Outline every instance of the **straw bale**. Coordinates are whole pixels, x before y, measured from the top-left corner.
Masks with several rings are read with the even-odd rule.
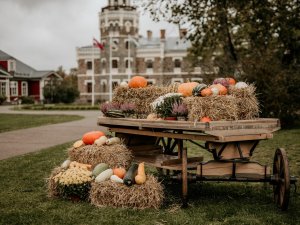
[[[248,87],[240,89],[234,87],[234,86],[229,88],[229,94],[230,94],[236,98],[236,103],[238,107],[238,119],[241,120],[249,120],[254,119],[259,117],[259,113],[260,111],[259,107],[259,103],[255,93],[256,89],[254,85],[250,84]]]
[[[198,120],[203,117],[208,116],[213,120],[237,120],[238,118],[238,108],[236,103],[236,99],[232,96],[226,95],[228,96],[220,96],[198,97],[190,97],[186,98],[182,101],[187,105],[189,113],[187,118],[191,121],[193,121]]]
[[[129,88],[119,87],[115,88],[113,96],[112,102],[120,104],[127,103],[131,103],[135,104],[136,110],[135,108],[136,113],[140,114],[142,118],[145,117],[153,111],[150,105],[154,100],[160,96],[164,95],[171,92],[177,92],[178,86],[178,84],[173,84],[168,86],[162,87],[154,86],[150,86],[143,88]]]
[[[162,185],[151,175],[147,175],[147,179],[145,183],[141,185],[134,185],[129,187],[123,184],[117,183],[110,181],[106,181],[99,183],[92,183],[90,194],[91,205],[92,204],[99,207],[109,206],[112,207],[117,207],[138,209],[153,208],[157,209],[162,205],[164,195]]]
[[[58,186],[57,182],[54,181],[53,177],[57,175],[59,173],[64,170],[64,169],[60,167],[57,167],[53,169],[51,173],[49,178],[46,179],[48,190],[48,197],[55,198],[53,197],[58,197],[59,195]]]
[[[98,164],[100,163],[104,163],[108,164],[111,168],[115,167],[120,166],[127,168],[130,166],[132,159],[132,154],[130,150],[123,144],[116,144],[112,145],[105,145],[101,146],[93,145],[86,145],[79,148],[73,148],[73,147],[68,150],[68,154],[71,161],[76,161],[81,163],[90,164],[94,167]]]

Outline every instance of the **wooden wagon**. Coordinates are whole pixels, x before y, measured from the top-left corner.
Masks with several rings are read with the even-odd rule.
[[[291,184],[295,184],[297,178],[290,176],[287,156],[285,150],[281,148],[276,149],[274,157],[272,172],[270,167],[251,160],[251,157],[259,141],[269,139],[273,137],[273,132],[280,129],[280,123],[278,119],[266,119],[227,121],[213,121],[208,123],[183,121],[170,121],[162,120],[154,121],[139,119],[98,117],[98,125],[107,127],[118,136],[124,139],[125,143],[132,151],[136,162],[144,162],[149,165],[169,171],[177,171],[176,176],[182,183],[182,202],[184,207],[187,206],[188,186],[188,181],[231,181],[254,182],[268,182],[274,186],[274,196],[275,202],[281,210],[286,210],[289,202],[290,188]],[[188,157],[187,154],[188,149],[183,146],[183,140],[189,141],[210,152],[213,156],[213,160],[204,163],[202,157]],[[204,145],[198,144],[197,140],[205,141]],[[191,173],[190,170],[195,172]]]

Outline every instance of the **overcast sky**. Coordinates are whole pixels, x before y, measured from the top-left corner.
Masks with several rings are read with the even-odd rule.
[[[99,39],[98,18],[98,13],[102,7],[107,5],[107,0],[0,0],[0,49],[18,59],[38,70],[56,70],[61,64],[66,71],[73,67],[77,67],[76,58],[76,47],[91,45],[93,36]],[[146,31],[150,28],[153,32],[153,36],[159,36],[159,29],[167,29],[166,35],[171,36],[177,36],[178,32],[175,27],[166,23],[154,23],[145,12],[140,12],[140,34],[146,37]]]

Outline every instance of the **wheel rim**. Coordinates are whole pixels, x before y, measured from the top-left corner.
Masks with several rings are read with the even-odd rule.
[[[288,207],[290,191],[290,177],[289,172],[288,161],[286,153],[284,149],[280,148],[276,150],[274,158],[273,168],[273,172],[274,178],[276,182],[273,187],[275,204],[280,208],[285,211]]]

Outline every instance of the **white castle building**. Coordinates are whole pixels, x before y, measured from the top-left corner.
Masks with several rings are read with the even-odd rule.
[[[178,37],[167,37],[164,29],[160,30],[160,37],[154,37],[151,30],[147,31],[146,38],[139,34],[139,14],[135,6],[132,5],[130,0],[108,0],[108,5],[99,11],[99,19],[100,43],[104,44],[104,49],[102,50],[92,45],[77,48],[78,76],[78,86],[80,93],[80,101],[85,102],[103,102],[111,99],[111,92],[115,86],[119,84],[123,81],[128,81],[132,76],[139,75],[144,77],[148,80],[149,84],[166,84],[176,82],[201,80],[201,67],[192,67],[187,57],[187,49],[192,45],[185,38],[186,29],[180,29]],[[94,79],[94,88],[93,84]]]

